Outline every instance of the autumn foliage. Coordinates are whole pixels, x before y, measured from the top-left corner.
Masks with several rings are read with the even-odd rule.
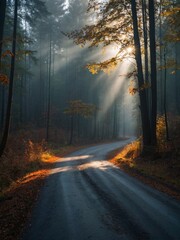
[[[29,172],[33,171],[40,168],[42,164],[41,161],[41,157],[46,148],[46,145],[44,141],[36,142],[27,138],[26,140],[24,133],[20,133],[18,137],[16,137],[12,135],[10,136],[6,152],[5,153],[1,159],[0,170],[0,190],[1,192],[13,182],[16,181],[16,180]]]
[[[157,122],[157,142],[158,140],[157,147],[157,152],[158,152],[163,155],[167,153],[170,154],[170,153],[174,156],[180,154],[180,141],[178,135],[179,137],[180,131],[180,120],[179,116],[174,116],[176,115],[169,114],[169,125],[168,125],[170,133],[170,139],[167,139],[166,133],[165,116],[163,115],[158,117]]]
[[[179,175],[180,169],[180,142],[179,138],[180,130],[180,121],[179,116],[171,115],[170,113],[168,114],[170,135],[172,136],[172,139],[167,140],[166,135],[166,130],[165,119],[164,115],[158,117],[157,122],[157,147],[154,153],[149,152],[149,155],[144,157],[141,154],[142,145],[141,138],[128,145],[112,154],[114,155],[110,157],[111,161],[129,173],[137,177],[156,188],[162,191],[169,193],[179,199],[180,197],[177,189],[180,187]]]
[[[1,159],[0,170],[0,214],[1,218],[0,225],[0,237],[4,240],[14,240],[19,239],[25,224],[30,216],[32,208],[46,177],[49,176],[50,171],[53,167],[55,162],[56,161],[65,154],[79,148],[78,146],[68,146],[58,143],[58,149],[55,150],[53,146],[48,146],[46,142],[43,140],[44,129],[40,130],[41,129],[35,130],[22,130],[10,135],[7,148],[5,153]],[[54,138],[54,140],[62,140],[63,136],[60,136],[58,139]],[[59,135],[63,133],[62,130]]]

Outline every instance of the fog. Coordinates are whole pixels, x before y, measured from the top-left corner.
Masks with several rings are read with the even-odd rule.
[[[119,56],[122,60],[110,69],[101,70],[92,74],[87,67],[93,63],[100,63],[113,57],[117,54],[121,46],[115,44],[105,47],[100,43],[98,47],[90,47],[90,43],[77,45],[67,35],[74,31],[97,22],[98,14],[93,14],[87,13],[88,1],[72,0],[57,0],[53,1],[47,0],[44,3],[33,1],[29,3],[23,0],[19,8],[18,17],[18,30],[24,37],[24,42],[18,42],[17,49],[26,53],[19,57],[16,66],[16,70],[14,92],[14,101],[12,115],[12,129],[16,129],[20,126],[24,128],[28,126],[42,129],[44,138],[54,140],[68,142],[71,133],[75,142],[87,140],[100,140],[134,136],[141,136],[141,125],[139,101],[139,93],[130,93],[130,87],[137,85],[135,75],[133,80],[127,76],[135,69],[135,60],[133,56],[133,48],[129,45],[123,50]],[[170,69],[167,75],[167,88],[176,90],[176,101],[174,95],[169,91],[167,95],[167,109],[175,112],[178,107],[178,87],[176,88],[177,82],[174,75],[169,75]],[[162,113],[163,100],[162,85],[159,81],[158,86],[159,101],[157,106]],[[7,101],[7,89],[1,91],[1,96],[3,103],[0,110],[4,112],[4,105]],[[127,32],[120,35],[123,40],[127,40],[133,36]],[[6,39],[10,36],[10,28],[6,27],[5,32]],[[13,14],[13,8],[9,6],[9,16]],[[70,106],[74,100],[74,113]],[[81,109],[82,106],[86,107],[86,111]],[[6,26],[10,23],[7,18]],[[61,137],[57,137],[59,130]],[[1,122],[1,127],[3,124],[3,116]],[[6,49],[9,43],[3,47]],[[93,106],[93,110],[87,114]],[[10,64],[10,60],[6,61]],[[81,104],[78,108],[77,104]]]
[[[80,119],[83,128],[81,134],[84,135],[84,128],[89,131],[85,135],[93,136],[94,132],[94,128],[97,132],[95,135],[100,138],[113,138],[113,129],[116,128],[116,137],[124,137],[137,134],[137,123],[138,109],[136,109],[137,96],[130,95],[128,91],[129,85],[129,80],[126,75],[131,65],[128,61],[124,61],[108,74],[102,72],[92,75],[86,67],[86,64],[111,58],[118,50],[113,46],[108,47],[104,52],[101,47],[97,48],[88,48],[88,44],[83,48],[74,44],[72,40],[65,36],[64,33],[69,33],[75,29],[79,29],[91,21],[95,21],[86,14],[87,1],[77,1],[70,6],[69,1],[55,1],[46,1],[47,7],[51,15],[50,18],[52,22],[51,26],[43,32],[43,37],[39,35],[41,43],[36,50],[39,55],[41,63],[38,64],[48,65],[48,60],[50,52],[49,45],[50,37],[52,42],[51,57],[52,61],[51,66],[51,112],[54,108],[56,112],[56,117],[51,116],[51,125],[58,125],[68,129],[67,123],[68,117],[63,114],[64,109],[68,107],[68,102],[72,100],[81,100],[86,103],[95,105],[98,109],[96,115],[88,119]],[[48,66],[43,67],[41,73],[35,73],[37,80],[39,74],[44,76],[48,74]],[[47,88],[47,79],[43,79],[45,88]],[[42,31],[43,27],[40,23],[39,33]],[[47,89],[44,89],[44,92],[46,96]],[[64,7],[60,8],[62,3]],[[75,132],[78,130],[75,126]],[[94,124],[98,125],[95,128]]]

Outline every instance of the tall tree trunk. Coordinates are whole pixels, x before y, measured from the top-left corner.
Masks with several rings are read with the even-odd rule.
[[[143,30],[144,46],[144,78],[144,82],[150,85],[149,82],[149,64],[148,47],[148,34],[147,17],[147,5],[146,0],[142,0],[142,9],[143,25]],[[146,91],[147,103],[149,107],[149,111],[150,111],[151,107],[151,94],[149,88],[148,86],[148,88],[144,90]],[[151,113],[149,112],[149,117]]]
[[[125,137],[125,125],[126,127],[125,118],[125,104],[123,104],[123,108],[122,121],[122,135],[124,139]]]
[[[18,13],[17,15],[18,5],[18,0],[15,0],[14,14],[14,18],[13,35],[12,52],[11,62],[11,66],[9,82],[9,87],[8,98],[6,115],[5,124],[2,138],[0,146],[0,155],[1,157],[5,149],[8,137],[10,126],[11,113],[12,103],[13,91],[14,73],[15,68],[16,50],[16,45],[17,21]]]
[[[144,45],[144,54],[145,70],[145,82],[149,82],[149,76],[148,61],[148,42],[147,27],[147,15],[146,11],[147,13],[146,1],[144,0],[142,0],[142,7],[143,23],[143,29]]]
[[[96,140],[97,138],[97,111],[95,111],[94,119],[94,123],[93,134],[93,139]]]
[[[46,134],[46,140],[48,143],[49,139],[49,135],[50,119],[50,113],[51,97],[51,54],[52,50],[51,52],[52,45],[51,47],[52,43],[51,40],[51,36],[50,34],[50,39],[49,54],[49,69],[48,73],[49,71],[48,82],[48,92],[47,107],[47,119]]]
[[[113,132],[112,137],[115,138],[117,137],[117,101],[116,99],[114,103],[113,116]]]
[[[160,68],[162,68],[163,60],[162,48],[163,48],[162,32],[162,15],[161,17],[162,11],[162,0],[160,0],[160,8],[159,12],[160,10],[159,17],[160,20],[159,25],[159,37],[160,53],[159,51],[160,57]],[[161,116],[163,113],[163,71],[164,70],[160,69],[160,73],[159,86],[159,91],[160,97],[159,95],[160,103],[160,107],[159,105]]]
[[[157,78],[156,59],[156,50],[155,31],[155,15],[154,4],[154,0],[149,0],[149,24],[150,42],[150,53],[151,71],[151,99],[152,103],[151,116],[151,127],[152,143],[155,147],[157,141],[156,136],[156,127],[157,109]]]
[[[40,116],[38,125],[41,126],[45,127],[46,125],[45,119],[43,118],[42,120],[42,117],[46,111],[47,108],[46,107],[45,90],[46,86],[45,81],[45,75],[44,77],[45,72],[43,68],[44,66],[44,62],[43,64],[44,59],[42,54],[43,48],[42,32],[40,30],[39,37],[39,43],[40,41],[39,48],[39,98],[40,96],[39,106]]]
[[[24,61],[24,65],[25,69],[24,74],[24,89],[25,93],[24,100],[24,122],[26,125],[27,121],[27,105],[28,107],[27,102],[27,57],[25,53]]]
[[[2,85],[0,89],[1,89],[1,113],[0,126],[1,132],[2,130],[4,125],[4,121],[5,109],[5,86]]]
[[[136,1],[132,0],[131,1],[131,8],[132,12],[133,28],[134,35],[135,53],[135,58],[137,66],[137,70],[138,82],[139,89],[143,88],[144,82],[143,72],[142,65],[141,51],[139,35],[138,29],[137,14],[136,5]],[[150,124],[148,115],[149,115],[147,100],[146,94],[145,90],[141,90],[139,91],[140,101],[140,108],[142,125],[142,129],[143,145],[143,151],[145,151],[146,147],[151,145],[151,137]]]
[[[24,93],[23,103],[24,107],[23,109],[24,111],[23,118],[25,125],[27,122],[27,105],[28,107],[27,102],[27,56],[26,51],[27,45],[28,44],[24,43],[24,48],[25,52],[24,59],[24,89],[25,95]],[[26,17],[24,20],[25,22],[24,37],[26,40],[27,30],[27,22]],[[25,10],[27,10],[26,5],[24,6],[25,8]]]
[[[6,0],[1,0],[0,3],[0,71],[1,69],[1,62],[2,52],[3,38],[4,24],[5,20],[6,4]]]
[[[176,99],[175,97],[176,101],[176,110],[179,115],[180,113],[180,80],[179,82],[180,76],[179,72],[180,70],[178,70],[179,60],[178,62],[179,58],[178,57],[179,49],[178,44],[180,43],[175,43],[175,65],[176,63],[175,68],[175,78],[176,94],[175,92]]]
[[[3,40],[4,24],[5,20],[6,4],[6,0],[1,0],[0,3],[0,75],[1,73],[1,68],[2,52]],[[4,121],[4,110],[5,104],[4,106],[5,102],[5,87],[3,86],[1,86],[1,95],[2,93],[1,98],[1,121],[0,128],[3,129]]]
[[[164,112],[165,118],[166,134],[166,140],[169,141],[169,129],[167,115],[167,109],[166,100],[167,84],[167,67],[166,54],[166,50],[164,47],[164,68],[165,66],[164,73],[164,102],[163,100],[164,106]]]
[[[71,145],[73,141],[73,137],[74,127],[74,115],[72,115],[70,121],[70,136],[69,145]]]

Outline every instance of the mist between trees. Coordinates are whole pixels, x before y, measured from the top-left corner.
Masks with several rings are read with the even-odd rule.
[[[178,1],[150,1],[152,5],[149,5],[149,1],[120,1],[116,0],[104,1],[57,0],[53,1],[48,0],[44,1],[39,0],[27,1],[11,0],[7,1],[3,0],[0,4],[0,14],[1,18],[0,29],[0,78],[1,82],[0,91],[0,107],[1,117],[0,122],[2,142],[1,154],[4,150],[8,133],[15,134],[20,130],[36,132],[34,139],[40,140],[44,139],[49,142],[55,142],[59,144],[96,141],[134,136],[138,137],[143,136],[144,146],[157,146],[156,121],[161,115],[165,141],[176,138],[179,134],[180,104],[179,53],[180,49],[179,44],[179,22],[180,9]]]

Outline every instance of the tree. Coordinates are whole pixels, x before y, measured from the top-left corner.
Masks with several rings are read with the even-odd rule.
[[[0,3],[0,71],[1,69],[1,64],[2,50],[3,40],[4,24],[5,20],[6,4],[6,0],[1,0]]]
[[[171,111],[168,107],[169,103],[168,104],[168,100],[170,89],[172,93],[175,87],[175,95],[174,93],[170,100],[175,105],[176,109],[178,115],[179,102],[180,104],[179,97],[179,85],[178,76],[179,72],[178,59],[178,47],[180,39],[179,35],[180,25],[180,13],[177,1],[171,1],[171,0],[167,2],[160,1],[160,12],[159,35],[160,41],[159,39],[160,44],[159,48],[160,48],[159,52],[160,56],[159,62],[160,82],[160,86],[161,86],[159,94],[160,94],[162,98],[160,108],[160,112],[163,116],[164,113],[164,118],[166,130],[166,140],[169,141],[170,139],[170,122],[168,118],[168,112]],[[168,78],[175,76],[174,82],[168,83]],[[174,102],[173,99],[174,95],[175,97]]]
[[[18,0],[15,0],[14,13],[13,33],[12,51],[11,62],[11,67],[9,81],[9,87],[8,98],[6,114],[5,124],[4,129],[0,146],[0,155],[1,157],[5,149],[8,137],[9,130],[10,126],[11,113],[12,103],[13,91],[14,73],[15,68],[16,50],[16,45],[17,31],[17,27],[18,9]]]
[[[46,133],[46,140],[48,143],[49,139],[49,135],[50,121],[51,100],[51,74],[52,68],[51,70],[52,66],[51,67],[52,63],[52,45],[51,32],[50,34],[50,38],[49,42],[50,40],[49,51],[49,59],[48,74],[48,89],[47,104],[47,118]]]
[[[154,4],[154,0],[149,0],[149,26],[150,44],[150,53],[151,71],[151,102],[152,106],[151,115],[151,129],[152,145],[156,146],[156,127],[157,109],[157,79],[156,60],[156,49],[155,30],[155,15]]]
[[[2,52],[3,41],[4,25],[5,21],[6,5],[6,0],[2,0],[1,2],[0,0],[0,83],[5,83],[9,80],[7,80],[7,76],[3,74],[2,74],[1,70],[2,66],[1,68]],[[4,92],[2,89],[3,93],[4,95]]]
[[[1,113],[0,126],[2,130],[4,123],[5,98],[5,87],[4,85],[8,84],[9,80],[7,76],[3,70],[2,65],[2,58],[9,54],[11,54],[10,51],[6,51],[5,53],[2,53],[3,44],[4,40],[3,35],[4,37],[4,27],[5,23],[6,5],[7,5],[6,0],[2,0],[1,2],[0,0],[0,82],[2,85],[1,87],[0,85],[1,95]]]
[[[139,91],[140,100],[140,104],[141,118],[142,124],[143,140],[144,148],[151,145],[151,131],[149,119],[148,114],[149,116],[149,111],[147,102],[147,98],[145,90],[143,87],[144,83],[143,71],[142,66],[141,51],[140,40],[139,35],[137,18],[136,1],[132,0],[131,1],[132,16],[133,24],[134,37],[135,51],[135,56],[137,67],[138,85],[140,90],[141,88],[143,89]]]
[[[73,140],[74,126],[74,120],[75,116],[81,116],[85,118],[91,117],[94,113],[96,110],[96,109],[95,105],[91,104],[88,104],[81,101],[83,100],[73,100],[69,102],[69,107],[66,109],[65,109],[64,113],[70,115],[71,120],[70,123],[70,137],[69,144],[72,144]]]
[[[178,1],[172,0],[165,4],[164,2],[164,10],[162,13],[163,23],[162,27],[165,29],[162,43],[166,46],[166,51],[168,46],[171,50],[174,48],[174,60],[175,58],[174,65],[175,84],[176,93],[175,91],[176,100],[175,98],[176,104],[176,109],[178,114],[180,114],[180,92],[179,75],[180,63],[179,63],[180,43],[180,9]],[[164,65],[161,62],[160,66]],[[169,63],[168,65],[167,63],[167,69],[168,67]],[[171,66],[169,67],[172,67],[172,63]]]
[[[147,15],[146,2],[143,0],[142,5],[134,0],[128,1],[124,1],[110,0],[102,3],[94,0],[90,0],[88,10],[92,12],[97,18],[94,24],[88,25],[81,29],[71,32],[68,36],[74,39],[75,43],[79,44],[83,46],[88,42],[90,47],[99,46],[107,47],[115,45],[117,48],[117,54],[113,57],[102,62],[87,64],[88,69],[94,74],[101,70],[107,72],[110,67],[112,69],[129,56],[128,48],[134,46],[134,51],[131,52],[135,55],[136,67],[129,76],[132,77],[137,77],[138,87],[132,90],[139,93],[140,101],[140,107],[142,127],[143,145],[144,149],[148,146],[156,145],[156,113],[157,109],[156,76],[156,70],[155,45],[155,36],[154,13],[154,2],[150,3],[152,8],[153,9],[149,9],[150,40],[148,38],[147,29]],[[145,78],[148,79],[148,51],[147,47],[149,44],[148,40],[150,41],[151,62],[151,82],[152,86],[151,91],[151,99],[147,101],[147,89],[150,84],[145,81],[142,61],[143,51],[141,43],[144,41],[145,55]],[[142,12],[138,11],[143,7]],[[143,28],[141,27],[143,22]],[[143,37],[143,32],[144,34],[144,40]]]

